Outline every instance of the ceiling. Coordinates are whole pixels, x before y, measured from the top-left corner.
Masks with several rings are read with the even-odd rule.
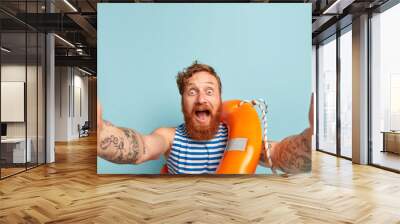
[[[245,1],[241,0],[232,0],[228,1],[220,0],[194,0],[190,1],[170,0],[117,0],[47,0],[47,5],[45,0],[1,0],[0,5],[0,15],[1,29],[3,33],[7,33],[3,38],[9,38],[8,42],[15,42],[12,47],[24,46],[25,39],[17,32],[25,32],[25,30],[43,32],[55,32],[60,38],[55,38],[56,52],[56,65],[64,65],[85,67],[95,72],[96,70],[97,42],[97,4],[102,2],[125,3],[129,2],[134,3],[142,2],[164,3],[203,2],[218,3],[216,2],[233,3],[249,2],[256,3],[312,3],[312,29],[313,43],[315,44],[336,32],[338,21],[341,20],[340,26],[345,26],[351,23],[351,18],[367,10],[371,10],[385,3],[388,0],[286,0],[250,0]],[[28,52],[31,51],[30,47],[35,45],[33,43],[28,45]]]

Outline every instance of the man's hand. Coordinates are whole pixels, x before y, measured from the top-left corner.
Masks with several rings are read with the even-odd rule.
[[[265,144],[263,140],[262,144],[262,148],[260,156],[259,165],[265,166],[266,167],[271,168],[271,167],[266,156],[266,153]],[[277,145],[279,143],[275,141],[272,141],[268,140],[267,148],[269,144],[270,149],[271,149]]]
[[[313,135],[314,133],[314,96],[312,92],[311,97],[309,111],[309,124],[310,134]]]
[[[313,93],[311,97],[308,117],[309,121],[309,127],[307,128],[301,133],[297,135],[290,136],[284,139],[272,147],[271,154],[272,164],[274,168],[278,168],[287,173],[293,173],[306,172],[311,170],[311,138],[313,133],[314,123],[314,116],[313,109],[314,105],[313,100]]]

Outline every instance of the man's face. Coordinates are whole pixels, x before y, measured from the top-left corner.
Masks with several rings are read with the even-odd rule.
[[[193,74],[191,78],[188,79],[182,96],[182,110],[184,114],[186,128],[190,137],[197,140],[204,140],[211,139],[215,134],[217,132],[220,120],[221,106],[221,95],[220,95],[218,82],[216,78],[207,72],[204,71]]]

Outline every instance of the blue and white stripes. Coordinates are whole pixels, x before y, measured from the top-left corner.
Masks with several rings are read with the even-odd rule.
[[[188,137],[184,123],[176,128],[175,135],[167,163],[169,173],[174,174],[201,174],[214,173],[218,166],[225,150],[228,138],[228,131],[226,126],[221,123],[218,131],[214,138],[209,140],[193,140]]]

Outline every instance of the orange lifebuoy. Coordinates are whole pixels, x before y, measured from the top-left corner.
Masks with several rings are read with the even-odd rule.
[[[247,103],[241,103],[241,100],[231,100],[223,103],[223,107],[221,117],[222,122],[226,124],[228,128],[228,133],[229,139],[222,159],[216,171],[217,174],[254,174],[261,155],[262,143],[262,127],[257,112],[251,104]]]
[[[231,100],[223,102],[222,108],[221,121],[228,126],[228,142],[224,154],[216,171],[216,174],[254,174],[261,155],[262,145],[262,127],[257,112],[250,103],[244,103],[240,100]],[[165,163],[160,172],[162,174],[168,174],[168,168]]]

